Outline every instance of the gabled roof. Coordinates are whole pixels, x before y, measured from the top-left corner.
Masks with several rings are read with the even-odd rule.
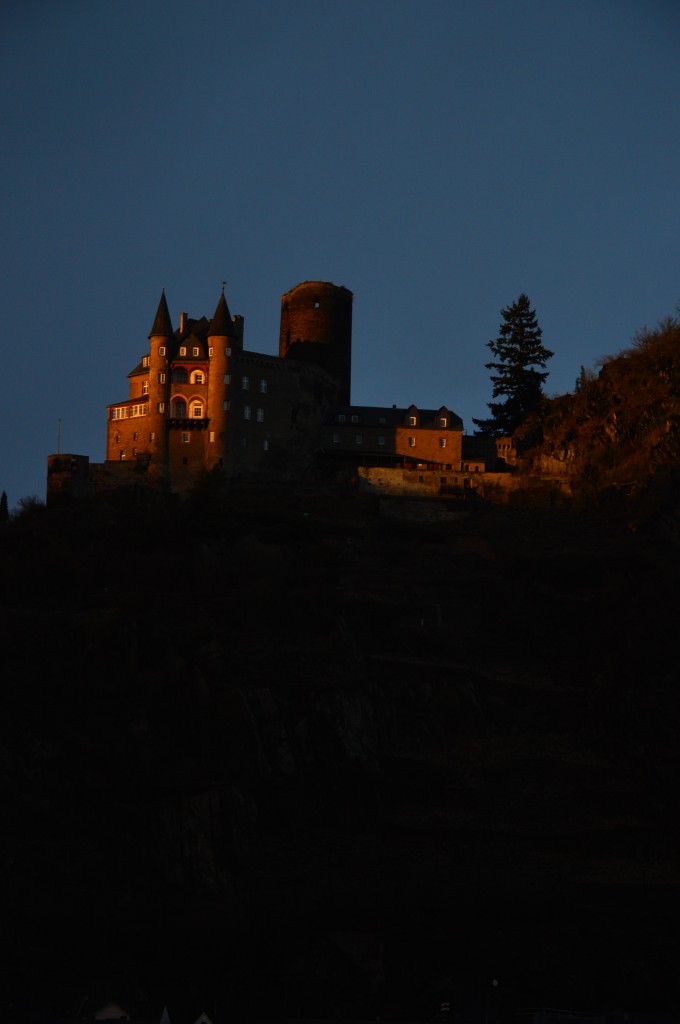
[[[208,331],[208,337],[217,336],[237,337],[237,333],[230,314],[224,293],[224,290],[222,292]]]
[[[163,290],[153,325],[150,332],[149,337],[160,337],[169,338],[173,336],[173,330],[164,290]]]

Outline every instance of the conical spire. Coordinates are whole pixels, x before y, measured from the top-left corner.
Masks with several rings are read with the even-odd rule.
[[[208,337],[213,336],[219,336],[236,337],[237,333],[235,329],[223,290],[222,292],[208,331]]]
[[[149,337],[160,337],[169,338],[173,336],[173,330],[164,290],[163,289],[153,325],[150,332]]]

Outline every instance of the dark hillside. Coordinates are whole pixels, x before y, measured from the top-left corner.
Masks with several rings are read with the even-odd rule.
[[[430,1019],[443,999],[451,999],[460,1018],[541,1003],[588,1009],[667,1009],[677,1004],[678,916],[680,908],[677,603],[678,549],[657,533],[629,530],[630,510],[620,517],[396,500],[381,504],[360,495],[310,492],[225,495],[208,485],[181,504],[123,494],[67,513],[29,512],[1,528],[3,695],[0,741],[3,802],[2,1017],[8,1021],[30,1002],[73,1014],[85,992],[151,1008],[194,999],[245,1019],[289,1016]]]

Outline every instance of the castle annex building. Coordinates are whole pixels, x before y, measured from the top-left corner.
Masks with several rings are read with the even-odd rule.
[[[106,407],[106,463],[92,465],[86,456],[56,454],[48,458],[48,502],[58,504],[102,490],[138,484],[179,491],[189,490],[204,471],[216,470],[233,479],[304,480],[330,476],[362,466],[461,471],[463,421],[445,405],[435,409],[352,406],[351,401],[352,293],[344,287],[316,281],[301,283],[282,296],[278,356],[259,353],[244,347],[244,317],[231,314],[223,291],[212,318],[193,319],[183,312],[174,328],[164,292],[161,297],[148,337],[148,346],[129,374],[129,394]]]

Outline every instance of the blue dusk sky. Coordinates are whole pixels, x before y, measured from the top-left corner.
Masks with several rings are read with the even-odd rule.
[[[59,418],[62,450],[104,459],[105,405],[128,397],[127,374],[143,355],[162,287],[176,326],[181,312],[212,316],[225,278],[230,311],[244,315],[247,349],[276,353],[281,294],[303,280],[328,280],[354,291],[353,401],[358,404],[448,406],[461,415],[469,432],[491,398],[486,342],[497,335],[501,308],[528,293],[553,356],[546,392],[571,391],[580,369],[627,346],[635,332],[675,312],[680,296],[680,4],[675,0],[162,0],[4,0],[0,5],[0,103],[2,112],[1,291],[3,361],[0,483],[13,507],[23,495],[44,496],[46,455],[56,450]]]

